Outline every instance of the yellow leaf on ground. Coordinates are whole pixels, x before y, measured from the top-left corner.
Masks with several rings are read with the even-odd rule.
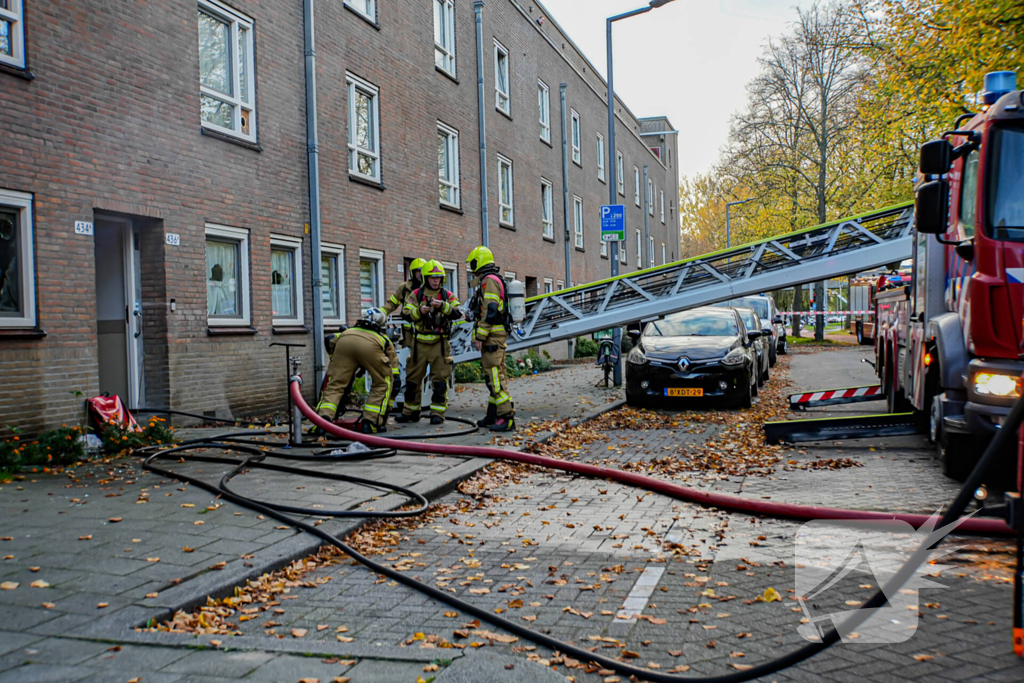
[[[32,587],[39,588],[46,588],[50,586],[50,584],[44,580],[40,579],[35,581],[30,584]]]
[[[934,659],[934,655],[919,654],[912,657],[917,661],[928,661]]]
[[[46,609],[52,609],[56,606],[55,605],[54,603],[45,602],[41,605]]]
[[[337,635],[336,638],[339,642],[347,643],[351,643],[355,640],[352,638],[340,635]]]
[[[779,593],[773,588],[769,586],[764,592],[762,596],[763,601],[768,602],[777,601],[781,601],[781,597]]]
[[[97,608],[101,609],[105,608],[109,606],[109,603],[103,602],[97,604]]]
[[[297,628],[290,631],[292,636],[296,638],[300,638],[304,637],[307,633],[306,629]]]

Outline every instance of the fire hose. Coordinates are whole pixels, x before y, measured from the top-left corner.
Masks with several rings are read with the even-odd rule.
[[[819,641],[810,643],[780,657],[734,673],[701,677],[674,675],[637,667],[532,630],[362,555],[339,538],[310,523],[289,517],[285,512],[317,516],[401,517],[419,514],[426,508],[425,498],[405,488],[347,476],[274,465],[262,462],[269,454],[262,448],[227,441],[199,440],[149,454],[143,464],[146,469],[199,486],[222,497],[317,536],[376,573],[406,585],[426,595],[523,638],[582,661],[593,662],[623,675],[658,683],[738,683],[781,671],[821,652],[863,623],[914,574],[938,543],[953,530],[984,535],[1008,535],[1016,533],[1003,520],[960,519],[1007,438],[1013,438],[1024,417],[1024,398],[1018,400],[952,503],[928,537],[890,580],[840,625],[825,632]],[[291,377],[290,394],[295,406],[313,423],[327,433],[380,450],[395,449],[417,453],[500,459],[614,481],[701,505],[734,511],[794,519],[864,520],[902,520],[918,528],[930,520],[924,515],[863,511],[750,500],[737,496],[696,490],[643,475],[603,467],[496,448],[396,440],[350,431],[319,417],[304,401],[300,388],[301,378]],[[308,509],[262,502],[240,495],[226,486],[232,478],[252,467],[299,475],[349,481],[403,493],[421,504],[416,509],[381,512]],[[191,460],[234,464],[217,485],[160,467],[154,462],[171,457],[179,458],[184,450],[209,447],[250,453],[252,457],[240,460],[207,456],[188,456]],[[325,460],[324,456],[290,456],[294,459]]]

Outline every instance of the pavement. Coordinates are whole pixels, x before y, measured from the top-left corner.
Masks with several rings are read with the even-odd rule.
[[[0,591],[5,617],[0,637],[0,683],[10,680],[277,681],[565,681],[614,683],[625,678],[528,642],[338,557],[289,569],[245,588],[245,580],[300,556],[283,545],[312,542],[252,513],[212,502],[209,495],[144,475],[105,484],[103,472],[88,481],[89,504],[82,506],[83,488],[56,489],[66,478],[1,487],[0,496],[9,541],[1,542],[3,581],[19,581],[18,589]],[[688,676],[734,674],[809,643],[799,629],[813,619],[856,608],[875,590],[887,566],[861,538],[865,562],[810,601],[794,600],[808,545],[830,536],[792,521],[726,513],[615,484],[517,466],[494,465],[457,489],[438,487],[438,505],[418,519],[371,523],[348,539],[373,558],[514,622],[638,666]],[[940,475],[933,450],[923,437],[881,438],[767,449],[754,444],[758,419],[776,419],[786,392],[872,383],[871,367],[859,362],[866,348],[806,348],[784,358],[752,411],[618,411],[584,424],[587,434],[564,431],[552,442],[566,456],[650,473],[695,487],[762,499],[864,509],[933,512],[951,499],[958,486]],[[1004,541],[954,537],[942,547],[953,551],[938,559],[847,641],[763,681],[1024,681],[1024,667],[1012,653],[1010,637],[1011,552]],[[589,386],[597,371],[586,368],[541,375],[512,384],[521,415],[583,414],[617,397]],[[222,617],[236,635],[165,633],[130,628],[227,594],[229,584],[248,614]],[[400,457],[363,466],[376,476],[415,485],[469,465],[432,458],[434,469],[419,473],[425,459]],[[314,483],[270,478],[245,481],[264,496],[298,497],[306,504],[336,499]],[[169,577],[230,557],[226,569],[206,571],[169,587],[148,573],[181,561],[184,542],[206,556]],[[821,416],[878,412],[874,403],[817,411]],[[475,387],[457,394],[452,411],[462,415],[477,398]],[[223,580],[232,565],[240,567],[234,584]],[[145,482],[150,503],[135,504]],[[39,577],[51,584],[45,590],[28,585]],[[202,610],[212,621],[223,603]],[[141,597],[155,587],[157,599]]]

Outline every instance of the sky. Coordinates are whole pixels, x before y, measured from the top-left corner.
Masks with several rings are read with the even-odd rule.
[[[676,0],[665,6],[613,24],[615,93],[639,117],[666,115],[680,132],[678,159],[682,177],[709,171],[718,158],[720,149],[727,141],[730,116],[743,108],[746,100],[745,85],[759,73],[758,58],[769,37],[782,34],[796,15],[796,6],[808,7],[811,0]],[[542,0],[543,5],[604,77],[606,68],[605,18],[644,6],[647,0]]]

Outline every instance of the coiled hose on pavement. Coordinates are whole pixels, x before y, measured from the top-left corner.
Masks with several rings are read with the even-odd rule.
[[[928,537],[885,586],[880,589],[840,625],[827,631],[818,642],[810,643],[777,658],[742,671],[705,677],[675,675],[637,667],[531,630],[362,555],[339,538],[307,522],[288,517],[285,512],[316,516],[402,517],[418,514],[426,509],[425,498],[408,489],[357,478],[264,463],[267,454],[263,449],[236,443],[199,440],[150,454],[143,463],[144,468],[168,477],[187,481],[233,502],[303,530],[331,544],[372,571],[402,583],[448,605],[530,641],[585,662],[593,662],[623,675],[658,683],[740,683],[780,671],[809,658],[838,642],[843,634],[854,631],[913,575],[940,541],[953,530],[986,535],[1005,535],[1014,533],[1004,521],[977,519],[959,520],[1007,439],[1014,436],[1024,416],[1024,398],[1018,400],[952,503]],[[903,520],[919,528],[930,519],[923,515],[872,512],[756,501],[728,495],[699,491],[653,478],[618,470],[494,448],[418,443],[356,433],[320,418],[302,399],[299,378],[290,380],[291,398],[302,413],[325,432],[378,449],[400,448],[408,452],[494,458],[535,465],[618,482],[698,504],[729,510],[796,519]],[[384,512],[346,511],[325,512],[258,501],[235,493],[226,485],[237,474],[251,467],[350,482],[397,491],[420,501],[419,509]],[[253,456],[242,460],[204,456],[187,456],[192,460],[235,464],[216,485],[160,467],[155,462],[170,457],[180,457],[184,450],[210,447],[248,452]],[[320,456],[298,456],[302,459],[324,459]]]

